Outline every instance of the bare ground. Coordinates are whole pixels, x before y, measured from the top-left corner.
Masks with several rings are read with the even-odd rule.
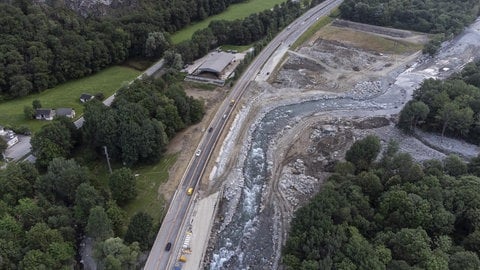
[[[361,49],[361,42],[345,40],[346,44],[340,43],[334,39],[330,40],[319,38],[320,32],[305,46],[300,48],[298,52],[290,51],[286,62],[278,73],[272,74],[271,81],[273,86],[285,88],[294,87],[296,91],[307,92],[311,90],[321,90],[331,92],[343,92],[351,89],[355,82],[366,76],[372,80],[366,85],[375,85],[375,78],[380,78],[386,74],[404,63],[412,60],[415,54],[391,55],[381,55],[375,51]],[[201,99],[205,101],[206,114],[202,122],[192,126],[177,134],[168,145],[167,153],[179,153],[177,161],[169,172],[169,180],[158,189],[168,202],[177,188],[184,171],[195,151],[203,132],[226,95],[228,89],[219,87],[213,90],[206,90],[195,88],[186,89],[187,95]],[[285,77],[298,79],[290,84],[285,82]],[[336,63],[339,59],[350,59],[340,65]],[[276,102],[278,95],[274,95],[270,102]],[[251,121],[242,124],[247,130]],[[359,67],[360,71],[354,71],[352,67]],[[373,69],[378,74],[370,74]],[[301,76],[296,76],[297,71]],[[355,49],[355,45],[360,46]]]
[[[426,36],[406,31],[386,30],[381,28],[355,24],[344,23],[325,28],[298,50],[289,52],[282,65],[270,78],[268,83],[255,84],[245,98],[244,107],[237,110],[238,114],[230,133],[224,135],[227,140],[221,149],[216,149],[219,159],[210,162],[206,175],[213,169],[210,179],[204,178],[201,185],[204,193],[213,193],[226,183],[232,182],[231,189],[225,192],[225,196],[234,197],[239,188],[233,180],[238,178],[247,147],[250,131],[257,121],[268,108],[320,96],[343,95],[347,93],[350,97],[364,99],[379,95],[391,86],[397,75],[411,65],[421,55],[415,51],[427,40]],[[385,145],[392,138],[399,142],[401,151],[409,152],[418,160],[444,157],[448,151],[438,151],[427,146],[422,142],[412,137],[404,135],[394,127],[396,117],[390,113],[380,114],[374,116],[358,115],[349,111],[335,111],[303,119],[278,136],[269,154],[271,167],[271,180],[266,188],[267,200],[272,202],[264,208],[270,219],[273,213],[275,232],[264,232],[275,234],[280,246],[285,241],[289,223],[294,211],[319,189],[322,183],[328,176],[333,163],[344,156],[345,152],[356,139],[372,134],[379,136]],[[170,171],[169,181],[160,187],[160,192],[169,200],[173,194],[184,171],[197,146],[202,134],[221,101],[225,96],[225,89],[220,88],[213,91],[188,90],[187,94],[204,99],[206,103],[207,113],[203,121],[179,134],[169,145],[168,152],[173,153],[181,152],[179,158]],[[215,239],[215,231],[221,229],[228,216],[219,216],[216,221],[211,239]],[[394,100],[400,108],[407,97],[408,93],[402,91],[402,100]],[[280,255],[278,252],[272,260],[272,267],[277,269]],[[471,152],[478,153],[478,148]]]
[[[404,71],[420,57],[421,53],[416,51],[428,40],[425,35],[406,31],[349,23],[326,27],[296,51],[290,51],[280,67],[271,76],[268,83],[259,83],[252,88],[243,114],[240,127],[230,132],[238,134],[232,137],[235,141],[223,146],[228,153],[229,161],[220,166],[219,172],[212,180],[210,187],[218,187],[220,182],[227,183],[226,196],[230,202],[239,191],[238,171],[242,170],[244,154],[246,147],[238,147],[249,143],[249,134],[263,113],[276,106],[303,100],[335,95],[358,98],[360,104],[368,103],[368,99],[394,90],[392,84],[398,80],[397,75]],[[286,238],[289,223],[295,209],[304,203],[320,188],[321,184],[328,176],[334,162],[343,158],[346,151],[354,141],[369,134],[376,134],[385,146],[391,138],[400,143],[400,151],[411,153],[416,160],[443,158],[448,151],[436,151],[415,138],[403,134],[395,128],[396,115],[392,111],[398,112],[402,105],[408,100],[411,93],[401,88],[397,95],[392,95],[386,104],[393,110],[381,112],[381,108],[373,114],[360,110],[328,112],[299,120],[294,126],[285,128],[272,143],[271,151],[268,155],[271,177],[266,187],[264,205],[258,218],[260,224],[264,222],[271,223],[273,210],[273,228],[266,226],[259,226],[259,230],[266,229],[258,235],[273,235],[274,245],[282,245]],[[224,228],[222,224],[230,222],[228,212],[218,220],[212,236],[215,240],[215,232]],[[261,243],[272,244],[259,237],[251,249],[262,252]],[[279,248],[271,261],[271,270],[279,267]],[[235,258],[225,264],[222,269],[235,269]],[[255,266],[254,261],[245,263]],[[266,254],[263,258],[268,258],[271,254]],[[478,148],[471,152],[478,153]]]
[[[169,142],[167,149],[167,154],[179,154],[178,158],[174,165],[169,170],[169,179],[159,187],[159,193],[169,202],[178,187],[179,183],[190,160],[194,154],[204,132],[208,128],[207,125],[211,120],[224,98],[225,98],[227,89],[220,87],[218,87],[213,90],[205,90],[193,88],[184,89],[187,95],[204,101],[206,112],[203,120],[199,123],[190,127],[179,133]]]

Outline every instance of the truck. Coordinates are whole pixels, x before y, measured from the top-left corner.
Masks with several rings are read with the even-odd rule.
[[[233,106],[235,102],[235,101],[233,98],[230,102],[230,106]]]

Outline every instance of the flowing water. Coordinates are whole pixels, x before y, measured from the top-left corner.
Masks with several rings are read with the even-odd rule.
[[[252,134],[252,138],[243,169],[244,184],[242,188],[240,199],[231,222],[218,233],[211,256],[210,269],[272,269],[275,252],[278,252],[272,232],[272,220],[273,214],[271,208],[261,212],[262,198],[263,192],[269,177],[268,165],[266,155],[277,133],[281,132],[287,125],[293,125],[303,117],[324,111],[349,110],[355,112],[357,116],[367,116],[380,113],[387,114],[398,113],[399,109],[410,97],[414,89],[426,78],[444,78],[453,72],[458,71],[468,62],[479,57],[478,53],[480,45],[480,20],[478,19],[463,34],[442,48],[437,57],[421,63],[415,68],[406,71],[399,75],[394,85],[384,94],[370,100],[355,100],[348,98],[327,98],[278,107],[267,113],[255,128]],[[219,214],[225,216],[230,209],[221,209]]]

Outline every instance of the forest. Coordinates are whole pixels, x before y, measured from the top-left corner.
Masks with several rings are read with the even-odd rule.
[[[159,1],[145,2],[145,5],[123,13],[118,9],[116,16],[96,17],[82,17],[65,8],[15,1],[11,4],[0,3],[0,100],[15,98],[44,90],[66,81],[83,77],[96,72],[110,65],[122,63],[131,58],[159,59],[167,52],[180,54],[184,62],[190,62],[206,54],[209,50],[225,44],[238,45],[250,44],[264,39],[269,40],[304,11],[299,2],[287,1],[273,8],[240,20],[230,21],[213,21],[208,28],[196,32],[190,40],[173,46],[169,34],[192,22],[223,11],[229,5],[240,1],[217,0],[199,1],[186,0],[184,1]],[[315,5],[323,1],[310,1],[310,5]]]
[[[266,10],[262,12],[253,14],[244,19],[231,21],[219,20],[212,21],[206,29],[199,30],[194,33],[191,40],[182,42],[179,44],[175,45],[175,50],[182,55],[183,62],[188,63],[206,54],[210,50],[219,46],[227,44],[232,45],[246,45],[256,42],[269,41],[280,31],[303,13],[305,10],[299,2],[288,1],[278,5],[271,10]],[[323,1],[312,1],[310,5],[315,5]]]
[[[44,90],[69,80],[80,78],[98,71],[110,65],[122,63],[126,60],[136,57],[154,59],[161,58],[166,50],[174,50],[182,55],[184,62],[189,62],[204,55],[211,49],[225,44],[238,45],[250,44],[265,38],[269,39],[300,15],[306,8],[322,2],[318,0],[308,1],[309,5],[302,6],[299,1],[288,1],[269,10],[254,14],[242,20],[228,21],[213,21],[208,28],[196,32],[190,41],[186,41],[174,46],[170,40],[170,34],[190,23],[223,11],[231,4],[242,1],[228,0],[219,0],[143,1],[141,5],[116,9],[106,16],[81,16],[61,5],[54,2],[50,5],[17,0],[9,3],[0,3],[0,100],[15,98]],[[360,1],[346,0],[340,7],[342,18],[367,23],[439,34],[438,38],[434,38],[425,48],[426,53],[434,53],[441,41],[458,33],[477,16],[478,4],[474,0],[460,1],[443,0],[438,2],[384,0],[380,1]]]
[[[439,34],[423,49],[427,53],[433,54],[439,46],[441,41],[451,38],[462,31],[464,27],[474,21],[478,15],[479,9],[479,5],[478,1],[472,0],[461,1],[449,0],[427,1],[393,0],[346,0],[340,5],[341,18],[358,22],[396,28],[405,29],[434,34]]]
[[[69,80],[80,78],[98,71],[110,65],[122,63],[127,59],[133,57],[160,57],[170,44],[169,34],[192,22],[223,11],[231,4],[240,1],[234,0],[213,0],[195,1],[191,0],[171,1],[142,1],[142,5],[123,9],[117,9],[111,16],[89,16],[83,17],[63,6],[52,2],[51,6],[39,2],[15,0],[8,3],[4,1],[0,3],[0,100],[9,99],[24,96],[30,93],[39,92]],[[157,51],[158,55],[151,51]]]
[[[417,127],[428,131],[440,133],[443,136],[447,135],[463,139],[475,144],[480,144],[480,62],[471,62],[465,66],[463,70],[457,74],[455,74],[445,81],[433,79],[425,80],[420,87],[414,91],[413,99],[405,105],[400,114],[398,126],[407,132],[413,133]]]
[[[204,113],[203,102],[186,96],[179,83],[179,78],[172,74],[166,74],[160,79],[148,78],[137,80],[119,90],[111,107],[106,106],[98,100],[93,100],[86,104],[84,126],[78,130],[68,118],[58,118],[43,127],[31,140],[32,151],[37,158],[35,165],[26,162],[10,164],[0,172],[0,269],[71,269],[78,266],[79,243],[85,237],[93,238],[94,257],[100,269],[139,269],[139,254],[149,250],[160,223],[145,212],[138,212],[128,221],[126,213],[122,208],[137,196],[135,175],[127,166],[140,163],[154,163],[160,159],[169,140],[180,130],[201,120]],[[108,177],[107,183],[103,183],[85,166],[101,157],[106,145],[114,163],[127,165],[113,171]]]
[[[203,102],[187,96],[179,82],[180,78],[170,75],[166,75],[161,79],[145,78],[141,80],[137,80],[117,91],[113,104],[109,107],[97,100],[92,100],[85,105],[84,118],[84,123],[81,129],[77,129],[69,119],[59,118],[51,123],[44,126],[31,138],[32,152],[36,158],[36,164],[39,169],[45,169],[53,159],[58,157],[71,158],[75,155],[77,148],[86,147],[95,152],[103,154],[106,146],[113,160],[128,166],[140,163],[152,163],[158,161],[161,157],[169,140],[179,131],[200,121],[204,114],[204,107]]]
[[[44,174],[40,174],[32,163],[10,163],[5,170],[0,170],[0,239],[0,269],[23,269],[27,270],[52,269],[78,269],[79,265],[77,259],[78,245],[85,235],[93,239],[94,255],[100,269],[137,269],[140,252],[150,249],[157,228],[152,224],[158,224],[147,213],[139,212],[128,221],[125,212],[121,207],[136,196],[134,175],[130,169],[126,168],[117,169],[109,176],[107,189],[95,188],[96,178],[86,167],[80,165],[73,159],[65,159],[61,157],[52,160]]]
[[[273,10],[267,10],[253,14],[244,19],[231,21],[221,20],[212,21],[206,29],[199,30],[194,33],[191,40],[182,42],[174,46],[175,51],[181,54],[183,61],[188,63],[206,54],[210,50],[219,46],[227,44],[232,45],[241,45],[254,44],[255,53],[259,52],[263,46],[267,44],[275,35],[301,15],[309,8],[317,5],[325,0],[313,0],[303,6],[299,1],[287,1],[279,5],[274,6]]]
[[[480,269],[480,227],[479,223],[480,199],[480,155],[467,164],[456,155],[449,155],[443,160],[427,160],[420,163],[413,160],[409,154],[399,152],[397,143],[391,140],[378,159],[381,149],[379,138],[370,135],[361,140],[356,141],[346,153],[345,161],[337,163],[333,173],[310,202],[296,211],[283,252],[282,260],[288,269],[393,269],[434,269],[469,270]]]
[[[85,110],[85,124],[82,129],[86,142],[94,149],[100,149],[104,146],[107,146],[112,156],[116,156],[123,164],[130,165],[142,162],[152,163],[159,160],[169,140],[174,137],[177,132],[200,121],[204,114],[203,102],[187,96],[178,82],[169,84],[160,79],[136,80],[132,85],[121,89],[117,92],[115,100],[111,107],[107,107],[100,103],[90,103]]]

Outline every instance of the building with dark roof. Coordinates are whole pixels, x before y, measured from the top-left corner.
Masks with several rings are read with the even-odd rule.
[[[204,63],[203,63],[199,66],[197,70],[197,74],[205,73],[206,72],[215,74],[218,78],[222,74],[226,67],[234,60],[235,56],[232,54],[227,53],[223,52],[220,52],[216,53],[211,53]]]
[[[95,96],[90,94],[84,93],[82,95],[81,93],[80,100],[83,104],[84,103],[89,101],[95,98]]]
[[[64,116],[68,118],[74,118],[75,116],[75,110],[72,108],[59,108],[57,109],[56,110],[56,116]]]
[[[55,110],[53,109],[44,108],[40,108],[35,110],[35,118],[39,120],[53,120],[53,119],[55,115]]]

